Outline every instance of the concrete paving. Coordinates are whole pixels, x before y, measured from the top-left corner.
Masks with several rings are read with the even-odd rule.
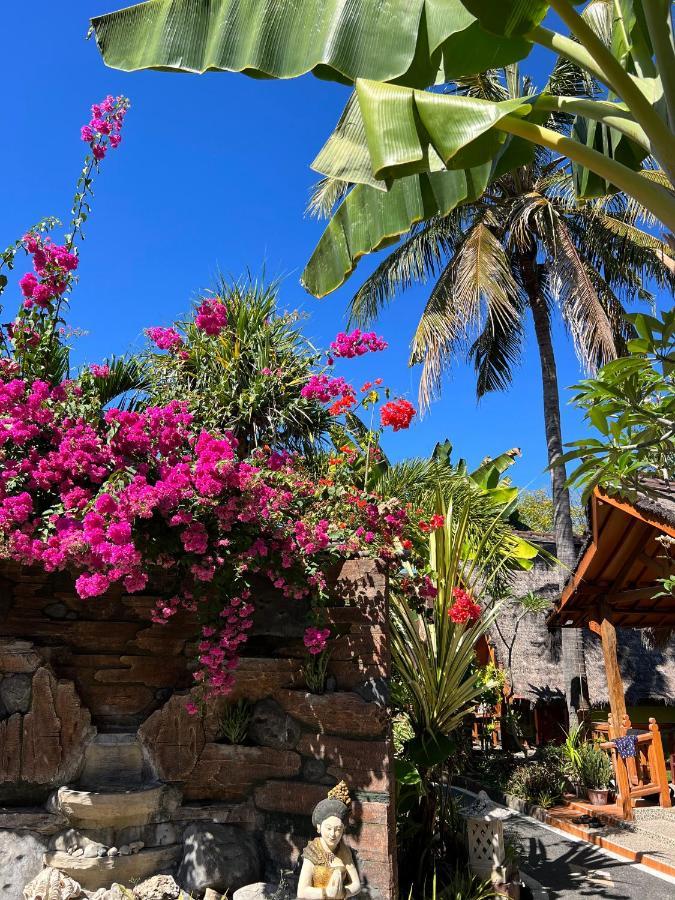
[[[514,812],[504,823],[505,838],[518,846],[521,870],[547,892],[549,900],[568,900],[585,897],[595,900],[675,900],[675,879],[659,876],[643,866],[621,859],[616,856]],[[537,893],[538,900],[544,900],[542,893]],[[475,795],[467,795],[468,800]]]

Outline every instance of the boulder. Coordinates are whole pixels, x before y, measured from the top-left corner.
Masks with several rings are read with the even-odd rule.
[[[202,892],[209,888],[222,892],[233,891],[255,881],[260,876],[261,864],[256,846],[250,835],[236,826],[200,823],[188,826],[183,834],[184,854],[177,875],[178,881],[188,893]]]
[[[0,900],[21,900],[23,888],[40,873],[43,865],[42,861],[43,853],[46,848],[47,841],[34,835],[6,830],[1,830],[0,835]]]
[[[172,877],[167,875],[157,875],[146,880],[136,886],[133,890],[134,897],[140,900],[178,900],[181,893],[180,887]]]
[[[269,900],[275,896],[276,890],[276,885],[263,882],[258,882],[243,887],[235,891],[232,900]]]
[[[248,734],[251,741],[255,744],[281,750],[290,750],[295,748],[302,734],[299,724],[275,701],[268,699],[255,703]]]
[[[0,699],[5,709],[7,714],[20,713],[27,713],[31,706],[32,677],[27,674],[15,674],[5,677],[0,684]]]
[[[43,870],[29,883],[23,888],[23,897],[27,900],[67,900],[84,896],[80,884],[56,869],[48,867]],[[14,896],[19,900],[20,894],[8,895],[14,900]]]

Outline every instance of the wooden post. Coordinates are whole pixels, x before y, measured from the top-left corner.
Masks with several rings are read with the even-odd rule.
[[[609,720],[609,740],[613,739],[622,735],[621,726],[626,715],[626,709],[622,678],[618,662],[616,635],[616,629],[610,620],[608,607],[604,603],[599,617],[600,621],[591,621],[589,626],[601,639],[611,713]],[[629,777],[625,762],[618,753],[613,753],[617,786],[617,803],[621,805],[623,817],[627,820],[631,820],[633,816]]]
[[[667,808],[671,808],[671,801],[664,755],[660,732],[657,724],[654,718],[649,718],[649,727],[652,737],[648,750],[648,756],[652,780],[657,782],[660,788],[659,795],[659,802],[661,807]]]

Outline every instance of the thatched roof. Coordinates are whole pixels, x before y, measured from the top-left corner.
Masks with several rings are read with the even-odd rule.
[[[560,627],[549,631],[546,621],[547,612],[527,615],[519,623],[512,654],[512,672],[515,695],[534,701],[564,696]],[[670,640],[664,648],[651,648],[639,629],[617,629],[617,636],[619,661],[623,676],[627,703],[632,705],[649,700],[675,705],[675,639]],[[519,597],[531,592],[550,599],[552,608],[560,596],[558,568],[540,557],[530,572],[522,572],[517,575],[513,587],[513,596]],[[584,639],[590,703],[598,704],[608,703],[606,678],[599,637],[584,629]],[[518,609],[518,605],[509,603],[505,608],[490,636],[498,663],[505,668],[507,663],[508,647],[512,640]],[[527,538],[551,553],[555,550],[551,535],[530,534]],[[580,538],[577,546],[582,555],[587,544]]]

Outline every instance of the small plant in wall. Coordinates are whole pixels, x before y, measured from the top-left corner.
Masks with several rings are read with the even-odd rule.
[[[221,742],[228,744],[244,744],[247,738],[252,716],[252,708],[250,703],[243,698],[235,702],[230,702],[225,706],[218,723],[218,737]]]
[[[324,693],[326,688],[327,670],[331,652],[328,648],[328,639],[330,635],[330,629],[311,626],[305,630],[303,642],[307,650],[306,660],[302,668],[302,672],[307,689],[312,693],[320,694]]]

